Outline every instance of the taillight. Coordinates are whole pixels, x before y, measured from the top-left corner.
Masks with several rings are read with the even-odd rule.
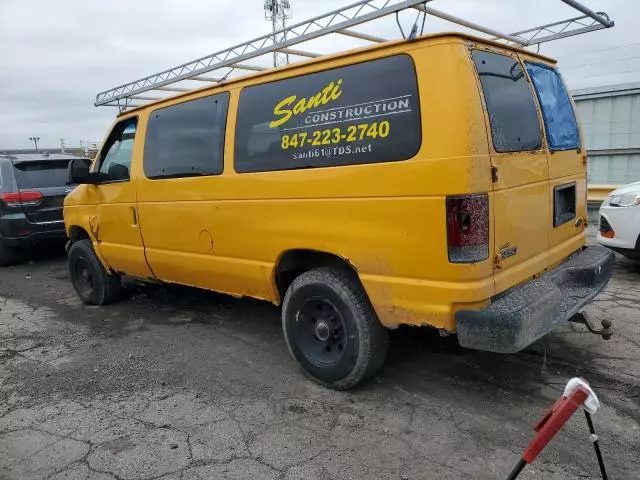
[[[38,204],[42,201],[43,197],[42,193],[37,191],[23,191],[19,192],[12,192],[4,193],[0,195],[0,199],[8,206],[12,207],[29,206],[33,206]]]
[[[486,260],[489,255],[489,206],[487,193],[462,196],[451,196],[446,198],[447,229],[448,245],[448,258],[451,263],[472,263]]]

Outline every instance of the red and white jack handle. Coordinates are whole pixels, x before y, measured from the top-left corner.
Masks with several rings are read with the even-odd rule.
[[[599,404],[595,395],[586,382],[580,379],[575,379],[567,385],[567,389],[574,382],[572,389],[555,402],[542,418],[538,421],[534,428],[537,434],[526,449],[522,457],[506,479],[511,480],[516,479],[526,465],[532,463],[539,454],[575,412],[589,399],[591,404],[595,404],[594,411]],[[585,409],[587,421],[603,480],[608,480],[603,460],[589,411]]]

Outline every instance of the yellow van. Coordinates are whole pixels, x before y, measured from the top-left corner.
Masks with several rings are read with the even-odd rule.
[[[582,149],[572,103],[552,59],[463,34],[437,34],[316,59],[232,80],[123,112],[116,120],[90,170],[82,161],[70,166],[70,179],[80,185],[66,199],[64,209],[71,279],[83,303],[101,305],[118,299],[121,276],[187,285],[281,304],[284,336],[293,357],[310,377],[333,388],[346,389],[374,375],[384,361],[389,330],[401,325],[428,326],[456,335],[464,347],[503,353],[519,351],[573,316],[605,286],[613,271],[613,253],[600,247],[585,247],[586,205],[586,152]]]

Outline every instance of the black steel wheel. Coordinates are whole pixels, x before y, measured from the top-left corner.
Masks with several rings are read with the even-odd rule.
[[[320,297],[311,298],[297,313],[299,317],[294,325],[295,334],[301,350],[312,362],[322,366],[329,366],[337,364],[342,356],[344,348],[347,343],[346,331],[342,315],[330,301]]]
[[[319,383],[337,389],[348,389],[375,375],[383,363],[386,354],[388,338],[387,330],[380,324],[355,272],[333,268],[321,268],[304,273],[295,279],[287,291],[283,305],[283,332],[291,354],[307,375]]]
[[[121,281],[120,276],[109,274],[105,269],[94,252],[92,244],[90,240],[82,240],[72,244],[69,251],[68,262],[70,275],[72,283],[82,302],[89,305],[103,305],[114,302],[120,295],[121,287]]]
[[[81,297],[88,297],[93,290],[93,276],[90,268],[85,259],[80,257],[75,261],[73,266],[74,270],[72,277],[76,279],[76,284],[78,292]]]

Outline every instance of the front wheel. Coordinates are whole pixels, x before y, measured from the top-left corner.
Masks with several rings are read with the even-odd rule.
[[[340,390],[348,389],[375,375],[385,360],[388,342],[388,332],[380,323],[357,276],[351,271],[332,268],[321,268],[306,272],[297,277],[287,291],[283,304],[282,321],[285,340],[292,355],[307,375],[319,383]]]
[[[95,254],[92,244],[90,240],[81,240],[72,244],[69,250],[68,261],[69,270],[72,283],[75,289],[83,303],[89,305],[104,305],[113,302],[119,298],[121,287],[121,278],[117,275],[112,275],[107,272]]]

